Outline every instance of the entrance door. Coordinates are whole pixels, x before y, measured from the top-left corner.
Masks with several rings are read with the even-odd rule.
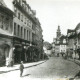
[[[15,46],[14,53],[14,62],[16,63],[20,63],[21,59],[21,57],[22,47],[20,46]]]
[[[10,49],[9,45],[3,44],[4,45],[0,45],[0,66],[2,66],[6,65],[7,61],[6,60],[9,56],[9,47]]]

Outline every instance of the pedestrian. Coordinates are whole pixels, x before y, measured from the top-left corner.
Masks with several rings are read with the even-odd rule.
[[[23,62],[24,61],[21,61],[20,68],[20,77],[22,77],[24,67]]]

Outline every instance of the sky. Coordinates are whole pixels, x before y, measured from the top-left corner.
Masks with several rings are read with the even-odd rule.
[[[39,20],[41,24],[41,26],[43,30],[43,37],[44,41],[47,41],[51,43],[53,42],[53,38],[56,38],[56,32],[59,24],[61,31],[61,33],[65,35],[67,34],[67,29],[73,29],[78,25],[76,24],[80,23],[80,0],[26,0],[29,5],[30,5],[33,10],[36,10],[36,16]],[[5,4],[8,4],[8,7],[11,8],[11,3],[9,3],[13,0],[3,0],[7,3]]]

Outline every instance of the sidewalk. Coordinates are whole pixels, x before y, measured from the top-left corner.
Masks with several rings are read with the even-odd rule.
[[[73,62],[74,62],[80,66],[80,60],[74,59],[76,60],[72,59],[67,59],[69,60]]]
[[[12,66],[14,67],[5,67],[7,66],[3,67],[0,67],[0,74],[5,73],[12,71],[19,70],[19,66],[20,64],[16,65]],[[30,63],[26,63],[24,64],[24,68],[28,68],[31,67],[36,66],[45,62],[47,61],[45,59],[44,61],[34,62]]]

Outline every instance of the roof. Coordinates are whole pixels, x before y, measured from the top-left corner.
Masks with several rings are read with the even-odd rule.
[[[5,6],[3,7],[7,7],[7,6],[4,1],[5,0],[0,0],[0,5]]]
[[[68,37],[64,35],[62,35],[61,34],[60,39],[66,39]]]
[[[13,0],[3,0],[7,7],[8,8],[12,11],[13,11],[13,2],[12,4]]]
[[[13,16],[14,12],[13,12],[8,8],[1,5],[0,6],[0,10],[6,13],[11,16]]]
[[[75,32],[75,29],[71,30],[72,29],[68,29],[67,32],[68,33]]]
[[[0,0],[0,10],[5,12],[6,13],[10,15],[13,15],[14,14],[12,10],[10,10],[10,8],[8,6],[12,7],[8,4],[8,5],[7,7],[7,3],[10,3],[10,1],[13,1],[11,0],[8,2],[7,0]]]

